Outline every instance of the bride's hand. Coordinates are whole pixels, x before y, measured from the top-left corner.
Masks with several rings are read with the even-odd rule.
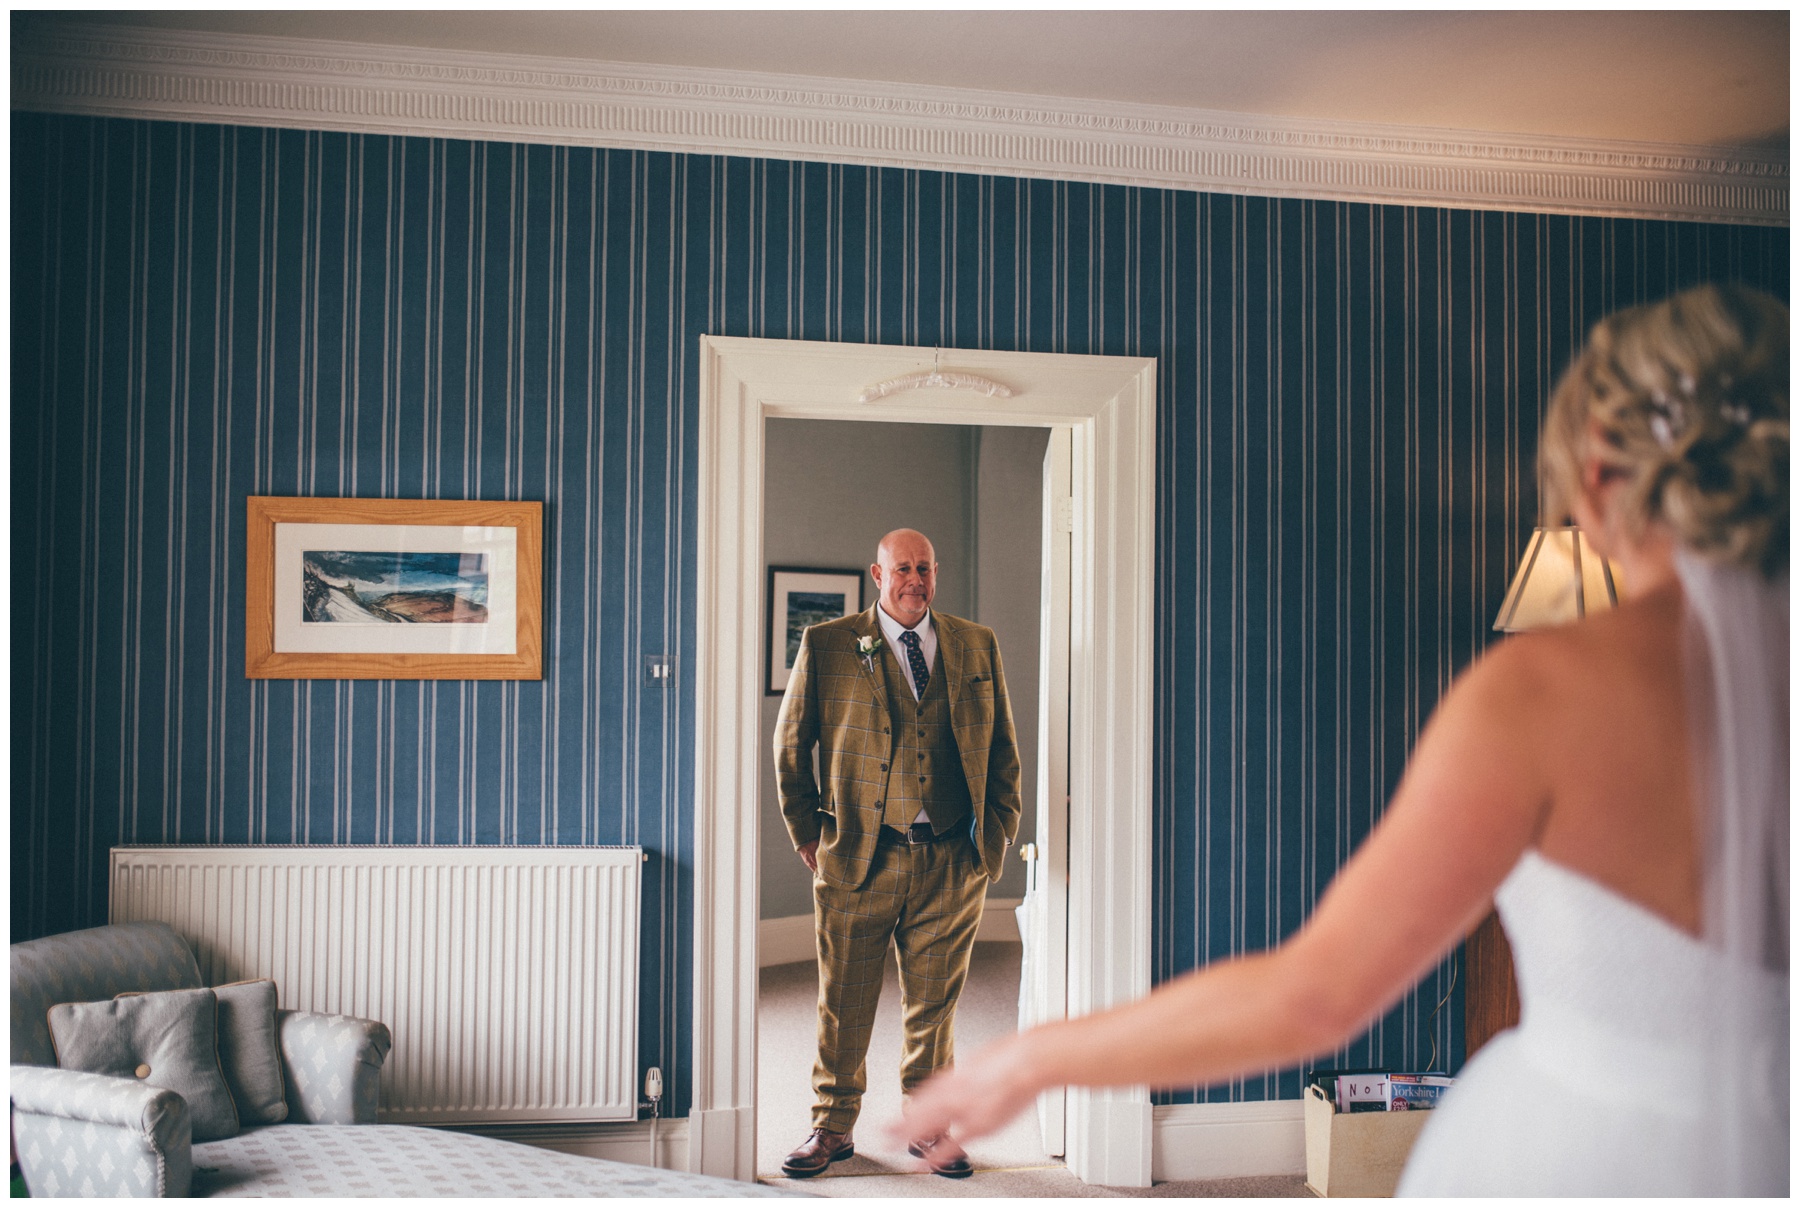
[[[1038,1033],[1017,1034],[983,1047],[970,1057],[933,1076],[907,1098],[903,1119],[887,1127],[894,1140],[912,1144],[950,1133],[963,1142],[998,1131],[1028,1107],[1046,1085],[1039,1063],[1031,1055]]]

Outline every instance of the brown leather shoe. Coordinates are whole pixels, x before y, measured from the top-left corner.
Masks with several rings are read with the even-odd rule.
[[[933,1173],[946,1178],[966,1178],[972,1175],[973,1169],[965,1151],[953,1140],[946,1136],[941,1135],[928,1141],[908,1146],[908,1153],[915,1158],[922,1158]]]
[[[855,1152],[852,1137],[847,1133],[841,1134],[817,1127],[800,1146],[789,1154],[780,1167],[785,1175],[795,1178],[811,1177],[827,1169],[832,1163],[852,1157]]]

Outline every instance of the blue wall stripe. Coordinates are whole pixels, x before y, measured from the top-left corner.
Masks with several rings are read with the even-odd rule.
[[[1606,311],[1705,279],[1741,279],[1787,295],[1786,230],[1266,199],[825,164],[14,114],[13,938],[102,922],[107,848],[118,842],[641,843],[653,853],[646,885],[642,1058],[669,1071],[673,1111],[686,1112],[692,915],[692,675],[666,690],[643,685],[642,656],[666,652],[693,668],[697,336],[708,334],[1149,356],[1158,358],[1154,977],[1275,942],[1294,929],[1376,817],[1443,686],[1478,653],[1535,510],[1534,437],[1549,388],[1587,326]],[[258,493],[544,500],[546,677],[541,683],[249,682],[242,677],[244,497]],[[1336,1059],[1414,1067],[1461,1050],[1460,998],[1449,961]],[[1163,1101],[1296,1097],[1297,1073],[1274,1071]]]

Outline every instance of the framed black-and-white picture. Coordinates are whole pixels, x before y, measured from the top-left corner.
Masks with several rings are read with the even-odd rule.
[[[767,696],[784,693],[806,627],[862,611],[865,573],[853,570],[770,566],[769,571]]]

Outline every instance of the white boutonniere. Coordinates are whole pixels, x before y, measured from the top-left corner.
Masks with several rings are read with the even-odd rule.
[[[863,636],[858,639],[857,652],[866,669],[872,673],[874,669],[874,660],[883,648],[884,644],[881,637]]]

